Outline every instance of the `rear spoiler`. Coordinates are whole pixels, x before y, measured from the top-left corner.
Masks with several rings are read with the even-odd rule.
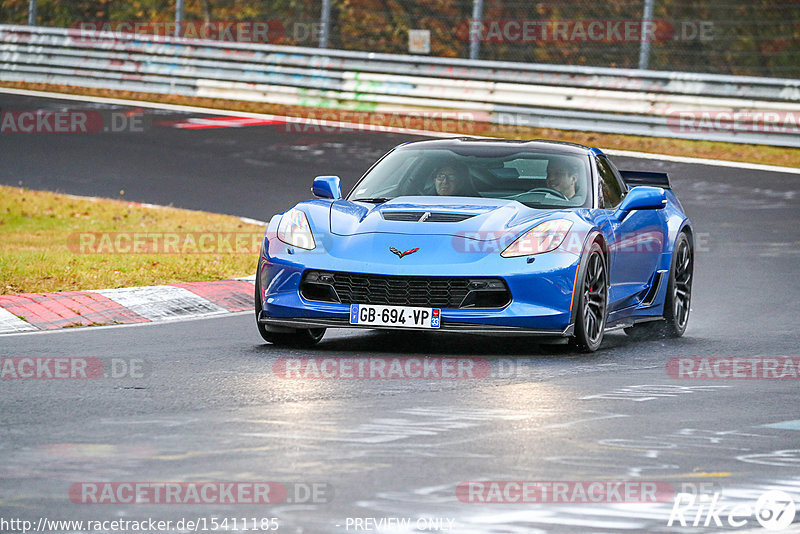
[[[650,186],[661,187],[666,189],[670,189],[670,185],[668,175],[667,173],[638,171],[630,171],[620,170],[621,175],[626,184],[630,187],[641,186],[641,185]]]

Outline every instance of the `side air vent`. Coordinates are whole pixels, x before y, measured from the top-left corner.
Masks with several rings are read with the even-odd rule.
[[[465,214],[441,212],[403,211],[386,211],[382,213],[384,219],[390,221],[423,222],[461,222],[475,216],[471,214]]]
[[[664,278],[669,272],[665,270],[658,270],[654,275],[652,283],[650,288],[640,304],[640,307],[652,306],[658,294]]]

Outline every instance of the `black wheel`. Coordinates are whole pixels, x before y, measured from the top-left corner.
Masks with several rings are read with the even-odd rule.
[[[575,305],[577,306],[574,343],[581,350],[592,353],[598,349],[603,339],[607,315],[608,289],[608,276],[605,259],[602,249],[597,241],[591,246],[579,284],[576,289],[578,293]]]
[[[675,244],[665,305],[664,317],[666,324],[665,334],[669,337],[679,337],[683,335],[686,329],[690,312],[694,260],[692,247],[687,234],[682,232],[678,237]]]
[[[323,337],[326,331],[326,328],[304,329],[299,329],[292,332],[275,332],[268,330],[266,326],[258,322],[258,318],[259,314],[262,309],[260,277],[261,267],[261,263],[259,260],[259,265],[256,273],[254,302],[257,328],[262,338],[266,341],[275,345],[294,347],[311,347],[317,344]]]
[[[687,327],[691,303],[691,293],[693,274],[693,249],[686,233],[682,232],[676,240],[672,258],[665,302],[663,319],[639,324],[625,329],[626,334],[637,339],[650,339],[668,337],[679,337],[683,335]]]

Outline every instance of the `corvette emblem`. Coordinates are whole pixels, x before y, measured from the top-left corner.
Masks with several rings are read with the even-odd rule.
[[[401,258],[407,255],[412,254],[418,251],[419,249],[420,248],[416,248],[408,250],[404,252],[402,252],[398,249],[390,246],[389,250],[400,258]]]

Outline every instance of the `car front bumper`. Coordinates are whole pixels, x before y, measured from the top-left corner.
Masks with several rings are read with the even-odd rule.
[[[498,251],[465,250],[462,246],[453,246],[454,237],[447,236],[377,235],[371,234],[346,238],[347,250],[332,248],[308,251],[286,245],[275,238],[265,240],[261,260],[260,281],[262,306],[257,320],[272,330],[306,328],[350,327],[363,328],[395,328],[389,327],[350,325],[350,304],[307,300],[300,293],[300,283],[304,272],[309,269],[329,271],[394,276],[502,277],[511,291],[512,301],[502,308],[441,308],[441,327],[432,331],[490,334],[527,334],[547,336],[570,336],[573,328],[573,296],[580,256],[574,253],[558,250],[529,257],[503,258]],[[405,250],[419,246],[420,252],[401,258],[388,251],[390,246]]]

